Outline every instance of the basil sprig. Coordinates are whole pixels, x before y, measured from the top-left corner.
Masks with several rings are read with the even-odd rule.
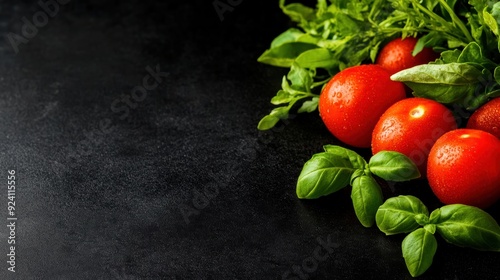
[[[351,150],[340,146],[332,145],[326,145],[323,152],[315,154],[305,163],[297,181],[296,192],[298,198],[303,199],[314,199],[334,193],[347,186],[352,185],[351,197],[354,209],[357,217],[361,224],[366,227],[372,227],[375,223],[375,215],[379,207],[383,202],[383,197],[381,189],[373,174],[385,180],[396,181],[412,180],[421,176],[415,164],[407,157],[400,153],[392,151],[382,151],[376,154],[367,162],[362,156]]]
[[[402,242],[402,251],[405,262],[410,274],[414,277],[421,275],[430,267],[437,248],[437,241],[434,235],[436,231],[444,240],[453,245],[485,251],[495,251],[500,252],[500,227],[494,218],[485,211],[476,207],[460,204],[454,204],[446,205],[433,211],[430,215],[427,208],[418,198],[408,195],[388,198],[379,208],[376,214],[376,223],[378,228],[387,235],[403,233],[409,233]]]

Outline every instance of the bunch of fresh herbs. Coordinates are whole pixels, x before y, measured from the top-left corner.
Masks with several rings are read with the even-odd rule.
[[[279,4],[281,9],[296,25],[281,33],[271,42],[271,46],[258,58],[259,62],[279,67],[286,67],[290,69],[289,73],[283,77],[282,87],[271,100],[272,104],[278,106],[259,121],[258,129],[263,130],[271,129],[280,121],[288,118],[291,110],[295,110],[299,113],[316,111],[322,86],[336,73],[348,67],[365,63],[374,62],[380,48],[389,41],[398,37],[404,38],[410,36],[419,37],[419,41],[414,50],[415,55],[425,47],[431,47],[442,54],[440,59],[427,65],[401,71],[393,76],[393,80],[404,82],[414,91],[413,95],[429,98],[448,105],[458,104],[471,112],[492,98],[500,95],[500,40],[500,2],[481,0],[462,1],[456,0],[366,0],[352,1],[344,0],[334,1],[318,0],[316,7],[312,8],[299,3],[286,4],[284,0],[280,0]]]

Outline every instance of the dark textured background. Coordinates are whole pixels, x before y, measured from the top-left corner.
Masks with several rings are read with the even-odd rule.
[[[5,226],[0,227],[0,279],[281,279],[284,274],[314,255],[318,238],[336,243],[332,253],[307,275],[310,279],[410,279],[399,247],[404,236],[387,237],[377,229],[362,227],[354,215],[348,189],[315,201],[301,201],[295,197],[295,182],[304,162],[325,145],[338,143],[324,128],[316,113],[300,115],[270,131],[260,133],[256,128],[259,119],[273,108],[269,101],[279,88],[285,70],[257,63],[256,58],[270,45],[271,39],[292,25],[279,9],[276,1],[243,1],[220,19],[211,1],[70,1],[28,42],[20,45],[17,55],[5,36],[11,32],[21,35],[22,17],[32,18],[41,9],[35,1],[0,1],[0,156],[0,186],[0,216],[7,225],[7,170],[15,169],[17,173],[17,218],[16,274],[7,271],[8,233]],[[451,246],[438,238],[439,246],[433,265],[421,279],[498,279],[499,253],[480,252]],[[158,66],[165,75],[158,87],[126,114],[111,110],[139,84],[148,73],[146,67]],[[386,195],[415,194],[424,200],[431,210],[439,205],[423,181],[383,188]],[[100,123],[107,121],[111,128],[102,133]],[[199,194],[209,190],[209,198],[203,200]],[[182,209],[195,211],[185,219]],[[490,210],[498,217],[498,205]],[[357,150],[367,156],[369,151]]]

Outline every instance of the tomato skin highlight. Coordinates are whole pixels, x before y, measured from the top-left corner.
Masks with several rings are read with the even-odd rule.
[[[494,135],[500,139],[500,96],[489,101],[480,107],[472,114],[467,122],[466,128],[477,129],[482,130],[490,133]]]
[[[362,64],[364,65],[353,66],[345,69],[333,76],[331,80],[325,85],[320,95],[318,108],[321,119],[331,134],[344,143],[351,146],[361,148],[369,148],[371,145],[371,137],[373,129],[379,118],[387,108],[396,102],[406,97],[405,90],[403,83],[397,82],[390,80],[390,74],[380,66],[373,64]]]
[[[403,39],[399,38],[394,39],[386,44],[379,52],[375,61],[375,63],[387,70],[391,75],[405,69],[415,66],[428,63],[438,58],[440,54],[434,52],[432,48],[424,47],[422,51],[415,56],[412,55],[414,48],[418,41],[418,38],[412,37],[407,37]]]
[[[457,128],[457,122],[453,115],[452,111],[439,102],[425,98],[413,97],[398,101],[386,110],[377,123],[373,131],[371,148],[373,154],[386,150],[399,152],[409,157],[417,165],[422,176],[421,178],[425,178],[427,169],[427,158],[431,148],[439,137],[445,133]]]
[[[447,204],[461,203],[486,209],[500,199],[500,140],[493,135],[484,131],[473,129],[461,128],[449,132],[440,137],[430,151],[429,156],[427,170],[428,181],[431,188],[434,193],[442,203]]]

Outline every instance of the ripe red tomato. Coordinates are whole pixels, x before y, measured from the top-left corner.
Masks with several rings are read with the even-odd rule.
[[[378,53],[375,63],[381,66],[388,71],[391,75],[402,70],[418,65],[426,64],[438,58],[440,55],[432,50],[434,49],[426,47],[414,57],[412,54],[414,48],[418,41],[418,38],[411,37],[407,37],[404,39],[398,38],[394,39],[385,45]]]
[[[452,111],[439,102],[425,98],[411,97],[397,102],[386,110],[377,123],[373,131],[371,145],[373,154],[386,150],[399,152],[409,157],[418,167],[423,179],[426,175],[427,163],[427,158],[431,148],[435,142],[440,136],[449,131],[457,128],[457,122],[453,115]]]
[[[323,89],[320,95],[318,108],[322,121],[331,133],[338,139],[344,143],[355,147],[364,148],[369,148],[371,144],[371,137],[373,129],[376,123],[385,110],[394,103],[405,98],[405,90],[402,83],[390,80],[390,74],[380,66],[373,64],[365,64],[347,68],[333,76]]]
[[[429,154],[427,170],[427,175],[429,184],[432,190],[442,203],[447,204],[461,203],[483,208],[487,208],[497,201],[500,197],[500,140],[488,132],[474,129],[461,128],[446,133],[438,139],[432,148]]]
[[[494,135],[500,139],[500,98],[494,98],[483,105],[476,110],[470,117],[467,123],[467,128],[476,129],[482,130],[490,133]]]

